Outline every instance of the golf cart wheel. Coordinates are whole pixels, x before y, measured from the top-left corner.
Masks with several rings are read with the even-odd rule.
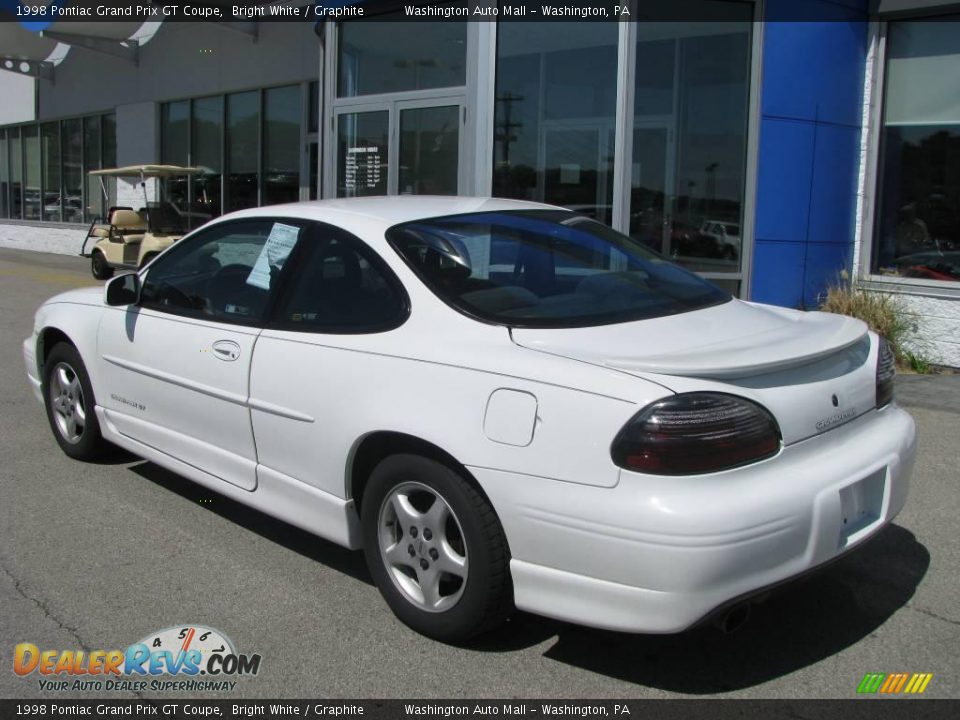
[[[405,454],[387,457],[374,469],[362,499],[361,517],[367,565],[382,595],[398,618],[419,633],[444,642],[461,642],[499,625],[513,609],[508,546],[494,509],[467,478],[443,464],[421,456]]]
[[[106,280],[111,278],[114,274],[114,269],[109,266],[103,253],[95,250],[92,254],[91,259],[91,270],[93,277],[99,280]]]

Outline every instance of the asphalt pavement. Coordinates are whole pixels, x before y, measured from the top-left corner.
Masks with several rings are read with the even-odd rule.
[[[960,698],[960,603],[956,602],[960,569],[958,434],[960,427],[960,375],[910,378],[901,383],[901,401],[919,422],[920,448],[908,505],[895,522],[871,542],[816,575],[782,589],[753,610],[750,622],[732,635],[707,627],[672,636],[625,635],[589,629],[519,613],[501,630],[462,647],[439,644],[413,633],[394,618],[372,584],[362,557],[215,494],[145,461],[124,455],[107,464],[82,464],[68,459],[56,447],[41,407],[30,393],[21,356],[21,340],[30,333],[34,310],[46,297],[71,287],[96,284],[81,258],[0,249],[0,698],[129,697],[129,693],[57,694],[41,691],[35,674],[22,679],[11,670],[15,643],[30,642],[43,649],[121,649],[160,628],[199,623],[229,634],[240,652],[262,655],[260,675],[239,680],[235,690],[221,697],[455,697],[658,698],[677,696],[777,698],[850,698],[866,672],[933,672],[925,696]]]

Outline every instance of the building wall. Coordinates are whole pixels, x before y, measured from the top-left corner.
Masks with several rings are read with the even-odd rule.
[[[0,70],[0,96],[4,97],[4,101],[0,106],[0,126],[8,124],[33,121],[35,117],[35,83],[34,78],[5,70]]]
[[[107,110],[123,105],[146,102],[158,103],[163,101],[313,80],[319,76],[320,42],[311,23],[259,23],[257,39],[214,23],[164,23],[153,37],[140,48],[139,64],[135,65],[111,56],[74,48],[57,68],[55,83],[38,83],[38,119],[43,120]],[[110,80],[91,83],[92,78]]]
[[[816,307],[820,296],[851,264],[856,221],[863,88],[868,29],[866,0],[809,0],[804,6],[817,21],[797,23],[795,0],[767,0],[765,25],[754,261],[752,272],[752,299],[784,306],[810,309]],[[792,20],[780,22],[775,19],[779,13]]]

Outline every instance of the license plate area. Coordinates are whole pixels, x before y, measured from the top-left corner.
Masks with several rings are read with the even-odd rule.
[[[883,467],[864,478],[850,485],[840,489],[841,525],[839,544],[841,548],[854,542],[881,519],[886,481],[887,469]]]

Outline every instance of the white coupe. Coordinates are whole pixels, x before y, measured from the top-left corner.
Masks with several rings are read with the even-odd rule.
[[[363,548],[372,576],[390,607],[404,623],[433,638],[456,642],[493,627],[515,608],[587,625],[631,632],[673,633],[723,612],[729,624],[744,616],[744,599],[842,555],[879,531],[904,507],[915,451],[915,423],[893,403],[893,357],[885,342],[855,319],[742,302],[602,224],[554,206],[492,199],[405,197],[324,201],[250,209],[225,216],[186,236],[138,273],[117,276],[106,287],[72,290],[44,303],[23,349],[29,379],[48,416],[57,444],[72,458],[92,461],[114,444],[226,495],[349,548]]]

